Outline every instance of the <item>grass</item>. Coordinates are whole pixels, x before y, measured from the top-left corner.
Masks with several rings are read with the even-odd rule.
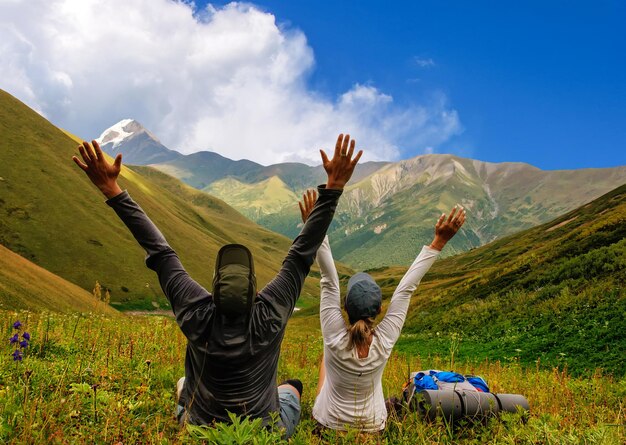
[[[1,311],[0,329],[7,338],[12,332],[12,322],[19,318],[31,334],[32,342],[20,364],[13,363],[8,344],[0,361],[0,442],[10,444],[64,444],[119,443],[168,444],[199,443],[188,431],[179,429],[174,418],[174,388],[176,380],[183,375],[185,340],[172,318],[156,316],[123,316],[38,314]],[[453,429],[441,423],[427,424],[413,414],[401,419],[391,419],[384,433],[375,436],[359,435],[354,431],[339,435],[330,431],[320,437],[315,434],[311,414],[322,347],[318,319],[311,317],[296,317],[290,321],[279,364],[279,379],[299,377],[305,384],[302,421],[290,443],[301,444],[347,443],[466,444],[498,443],[525,444],[618,444],[626,441],[626,380],[596,373],[577,378],[558,368],[546,370],[536,367],[524,367],[517,361],[465,360],[453,364],[456,371],[483,375],[494,391],[525,394],[532,410],[527,423],[514,413],[482,424],[460,426]],[[383,376],[385,395],[399,394],[408,369],[448,368],[450,360],[449,351],[443,348],[438,353],[409,355],[393,354]],[[248,423],[236,428],[241,437],[261,440],[265,432],[249,433],[254,430]]]

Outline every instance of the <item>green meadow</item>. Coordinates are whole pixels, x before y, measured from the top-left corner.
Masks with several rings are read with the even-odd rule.
[[[10,444],[135,444],[203,443],[187,429],[180,429],[174,418],[175,402],[174,389],[176,380],[183,375],[185,340],[172,318],[157,316],[117,316],[14,312],[2,311],[0,315],[0,328],[7,338],[13,333],[13,321],[19,318],[31,336],[31,345],[25,350],[23,362],[13,362],[8,344],[0,362],[0,442]],[[322,347],[318,323],[314,318],[296,316],[290,323],[283,346],[279,367],[279,379],[296,377],[304,381],[302,421],[290,444],[355,443],[378,444],[621,444],[626,440],[626,380],[595,372],[583,377],[574,377],[561,368],[545,369],[538,366],[523,366],[519,361],[479,360],[458,361],[449,353],[452,340],[436,354],[393,354],[384,374],[385,394],[399,394],[406,375],[408,361],[413,369],[448,368],[452,360],[457,371],[482,375],[489,383],[493,391],[525,394],[531,404],[531,412],[527,419],[518,414],[508,414],[477,424],[463,424],[453,427],[442,422],[427,424],[412,412],[400,418],[390,418],[387,429],[380,435],[360,435],[356,432],[315,434],[311,413]],[[279,443],[278,434],[263,430],[247,421],[236,426],[200,432],[218,442],[236,444]]]

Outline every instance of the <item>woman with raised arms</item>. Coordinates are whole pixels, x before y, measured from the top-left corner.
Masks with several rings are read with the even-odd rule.
[[[423,248],[400,282],[392,296],[387,312],[379,324],[375,324],[375,319],[381,312],[382,294],[380,288],[369,274],[360,272],[350,278],[343,306],[348,315],[349,325],[344,321],[340,299],[340,289],[339,280],[327,235],[317,253],[317,260],[321,274],[320,320],[324,344],[324,354],[320,369],[318,391],[313,410],[313,416],[321,426],[337,430],[357,428],[365,432],[376,432],[385,429],[387,414],[381,381],[384,368],[403,327],[412,294],[447,242],[454,236],[464,223],[466,215],[462,207],[454,207],[449,215],[442,214],[435,226],[435,235],[431,244]],[[315,191],[309,190],[304,196],[303,202],[299,203],[303,221],[307,219],[317,197]]]

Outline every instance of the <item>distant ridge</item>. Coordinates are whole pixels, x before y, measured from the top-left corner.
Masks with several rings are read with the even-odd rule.
[[[327,179],[321,165],[313,166],[295,162],[282,163],[265,166],[249,160],[233,160],[211,151],[200,151],[186,156],[165,147],[141,125],[130,119],[125,119],[104,131],[99,140],[108,141],[103,147],[104,151],[113,156],[122,152],[127,163],[139,165],[149,165],[178,178],[195,188],[203,189],[224,178],[235,178],[242,183],[253,184],[263,181],[275,176],[279,178],[292,190],[299,190],[319,184]],[[388,162],[366,162],[359,165],[353,176],[352,181],[359,181]],[[144,139],[150,137],[151,141],[138,150],[134,138]],[[169,156],[171,159],[161,160],[163,156]]]
[[[432,224],[441,213],[448,211],[457,203],[465,207],[468,213],[468,220],[462,231],[449,246],[449,254],[465,251],[482,245],[503,236],[543,223],[594,199],[614,188],[626,183],[626,166],[612,168],[552,171],[544,171],[525,163],[491,163],[462,158],[452,155],[436,154],[421,156],[387,165],[361,181],[348,187],[338,210],[338,219],[342,222],[330,236],[336,240],[335,249],[338,258],[352,266],[366,268],[392,264],[410,264],[414,245],[427,242],[432,235]]]

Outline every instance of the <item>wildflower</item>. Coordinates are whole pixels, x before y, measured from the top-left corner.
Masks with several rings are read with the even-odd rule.
[[[21,348],[25,348],[28,347],[29,344],[27,340],[23,340],[19,343]]]
[[[22,361],[22,354],[20,350],[16,349],[12,354],[14,362],[15,361]]]
[[[19,329],[22,325],[22,324],[19,320],[15,322],[14,321],[13,328],[15,329]]]
[[[17,332],[16,334],[9,338],[10,344],[12,344],[17,343],[19,340]]]
[[[26,340],[30,340],[31,337],[29,333],[28,332],[24,332],[22,335],[22,337]]]

